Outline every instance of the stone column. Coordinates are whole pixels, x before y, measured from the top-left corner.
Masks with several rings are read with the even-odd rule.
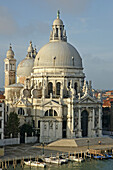
[[[63,97],[63,93],[64,87],[63,83],[61,83],[60,92],[60,96],[61,100]]]
[[[42,92],[42,97],[44,100],[45,96],[45,87],[43,87]]]
[[[92,123],[91,118],[92,114],[91,116],[91,109],[88,116],[88,137],[92,137]]]
[[[57,122],[53,121],[53,140],[56,140],[56,123]]]
[[[78,123],[78,133],[79,137],[82,137],[81,132],[81,108],[79,108]]]
[[[2,121],[2,128],[1,139],[4,139],[4,119],[0,121]],[[2,113],[3,113],[3,112],[2,111]]]
[[[43,123],[41,119],[40,122],[40,141],[41,143],[44,142],[44,132]]]
[[[102,121],[101,117],[102,113],[102,108],[103,107],[99,106],[99,116],[98,120],[99,118],[98,122],[99,132],[99,136],[102,136]]]
[[[72,125],[71,112],[71,107],[70,100],[69,98],[68,109],[67,122],[67,138],[71,138]]]
[[[92,120],[92,127],[93,137],[95,137],[95,129],[94,131],[95,127],[95,109],[93,107]]]
[[[75,132],[74,123],[74,112],[73,103],[72,106],[72,130],[71,128],[72,134],[72,138],[76,137],[75,136]]]

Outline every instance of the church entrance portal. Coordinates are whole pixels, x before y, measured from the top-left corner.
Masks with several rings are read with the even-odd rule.
[[[88,135],[88,113],[85,109],[81,114],[81,125],[82,133],[82,137],[87,137]]]

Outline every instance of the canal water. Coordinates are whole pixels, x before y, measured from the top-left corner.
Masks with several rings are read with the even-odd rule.
[[[70,162],[67,164],[61,165],[47,164],[47,167],[45,168],[33,167],[29,168],[31,167],[25,165],[23,169],[20,166],[20,164],[18,164],[15,170],[44,170],[42,169],[49,170],[59,170],[57,169],[62,170],[113,170],[113,159],[105,160],[92,160],[90,161],[89,159],[84,162],[80,163],[74,162]],[[9,170],[13,170],[13,166],[11,166],[7,169]]]

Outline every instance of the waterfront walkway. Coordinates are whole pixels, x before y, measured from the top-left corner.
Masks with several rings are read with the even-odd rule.
[[[46,156],[55,155],[58,153],[68,153],[68,152],[72,153],[77,152],[82,152],[80,151],[84,152],[87,151],[88,147],[88,146],[78,147],[71,147],[73,148],[65,147],[52,147],[44,146],[44,149],[43,146],[36,144],[20,144],[22,145],[10,146],[6,146],[5,149],[5,153],[3,157],[0,157],[0,160],[1,162],[5,160],[8,161],[6,160],[11,160],[15,159],[20,160],[24,158],[25,160],[25,158],[29,159],[30,157],[32,158],[36,158],[37,156],[39,157],[43,155],[43,151],[44,151],[44,155]],[[90,150],[91,149],[113,149],[113,145],[96,145],[92,146],[89,146]]]

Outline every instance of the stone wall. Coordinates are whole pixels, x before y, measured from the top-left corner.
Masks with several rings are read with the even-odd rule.
[[[6,139],[0,140],[0,146],[12,145],[19,144],[20,144],[20,138],[8,138],[10,139]]]
[[[33,143],[37,142],[38,139],[37,136],[33,136],[31,137],[25,137],[25,141],[26,145],[28,143]]]

